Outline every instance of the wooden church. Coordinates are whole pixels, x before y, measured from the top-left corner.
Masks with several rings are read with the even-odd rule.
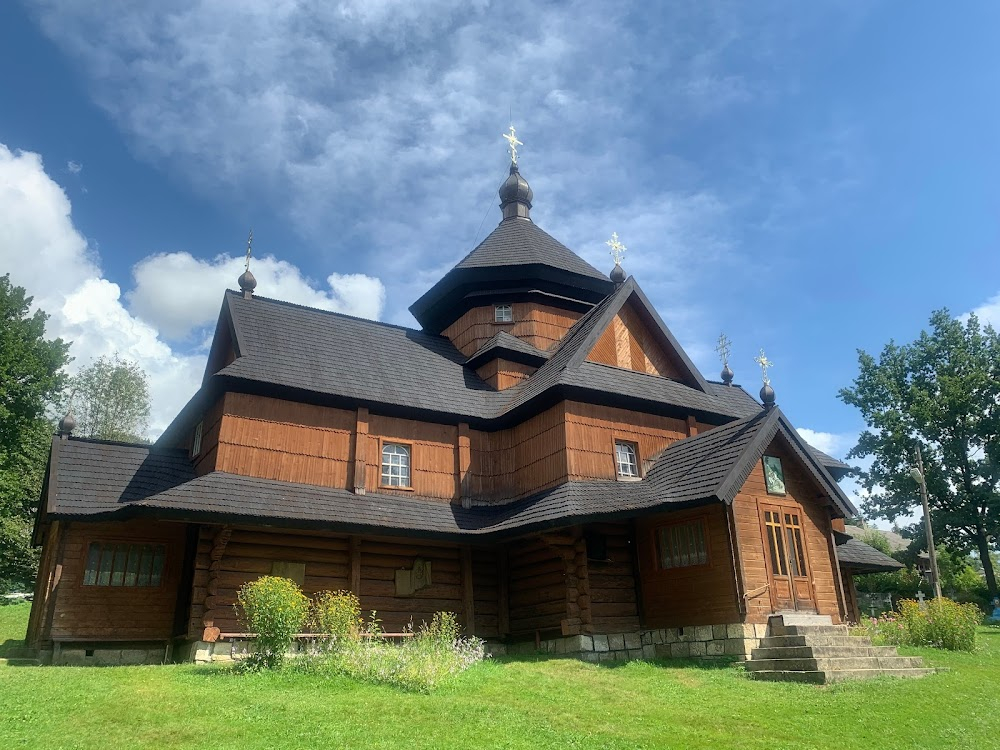
[[[774,613],[810,613],[840,624],[857,616],[851,573],[894,565],[878,552],[839,533],[854,510],[837,483],[849,467],[805,444],[764,386],[761,403],[736,384],[727,365],[720,383],[703,378],[636,282],[617,263],[608,277],[531,221],[532,191],[516,165],[516,154],[499,192],[502,219],[492,233],[410,307],[420,330],[384,324],[256,296],[250,270],[239,278],[241,292],[225,292],[202,386],[153,446],[74,438],[69,414],[55,437],[33,537],[44,548],[28,631],[29,643],[57,663],[117,663],[225,657],[245,637],[234,611],[236,592],[247,581],[271,573],[295,579],[307,593],[348,588],[394,632],[443,610],[457,612],[466,632],[488,639],[495,654],[541,650],[593,660],[674,656],[750,655]]]

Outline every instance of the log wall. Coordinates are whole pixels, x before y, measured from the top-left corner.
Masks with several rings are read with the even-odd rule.
[[[47,612],[41,612],[35,641],[42,645],[55,640],[112,640],[123,641],[166,640],[173,636],[174,615],[184,554],[185,524],[134,520],[114,523],[63,523],[59,538],[50,540],[55,544],[59,575],[50,577],[51,591],[42,601],[48,603]],[[159,587],[83,586],[88,546],[94,541],[163,544],[167,548],[161,583]]]
[[[314,531],[278,531],[239,527],[232,529],[202,527],[195,567],[194,588],[187,637],[201,640],[207,627],[217,628],[220,633],[245,632],[233,609],[238,591],[242,584],[272,573],[275,562],[303,563],[305,572],[303,590],[308,596],[324,590],[354,590],[358,595],[365,618],[375,609],[385,632],[401,632],[411,621],[415,627],[430,619],[436,611],[453,611],[467,630],[470,612],[474,623],[472,632],[483,637],[497,636],[500,591],[496,551],[491,548],[475,548],[464,553],[459,545],[389,538],[357,537]],[[395,571],[411,569],[416,557],[431,563],[431,585],[408,596],[396,596]],[[212,550],[219,550],[219,533],[228,531],[227,541],[214,562]],[[462,555],[467,554],[472,578],[466,578]]]
[[[554,347],[581,316],[582,312],[570,311],[534,302],[516,302],[511,304],[514,321],[507,323],[497,323],[494,319],[495,311],[493,305],[474,308],[468,311],[442,332],[466,357],[471,356],[500,331],[505,331],[543,351]]]
[[[567,617],[566,565],[558,550],[539,538],[513,542],[509,547],[509,605],[510,631],[512,635],[532,635],[536,632],[562,632],[562,623]]]
[[[637,537],[642,586],[643,625],[652,628],[736,623],[741,619],[737,595],[725,505],[717,502],[703,507],[650,517],[637,523]],[[657,530],[666,525],[698,520],[705,524],[708,561],[706,565],[675,568],[664,570],[659,568]]]
[[[588,559],[588,576],[592,629],[594,633],[602,634],[635,632],[640,628],[637,589],[637,572],[634,565],[635,553],[632,526],[624,524],[597,524],[586,527],[586,534],[599,534],[603,536],[607,547],[607,556],[606,560]]]
[[[768,549],[761,530],[759,503],[796,504],[802,508],[802,527],[817,612],[830,616],[838,623],[841,618],[833,556],[829,542],[831,527],[829,507],[825,501],[819,500],[822,490],[799,464],[796,457],[780,435],[764,453],[781,458],[786,488],[786,496],[768,495],[761,461],[756,464],[734,501],[733,511],[736,522],[745,592],[751,595],[747,602],[747,622],[765,622],[773,607],[768,586],[769,580],[765,556]]]

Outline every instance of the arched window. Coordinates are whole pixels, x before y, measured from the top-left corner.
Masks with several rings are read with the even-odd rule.
[[[495,308],[495,322],[502,322],[500,323],[512,322],[513,318],[511,305],[497,305]]]
[[[637,456],[637,448],[634,443],[622,441],[616,441],[615,446],[617,472],[619,477],[630,478],[639,478],[639,470]]]
[[[408,446],[395,443],[385,443],[382,450],[381,485],[392,487],[411,487],[410,470],[410,450]]]

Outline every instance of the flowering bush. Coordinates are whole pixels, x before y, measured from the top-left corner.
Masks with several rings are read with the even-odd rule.
[[[952,650],[971,651],[975,650],[977,626],[982,623],[982,613],[975,604],[960,604],[945,598],[928,600],[923,606],[911,599],[899,602],[897,612],[888,613],[878,618],[863,618],[859,628],[865,634],[871,637],[874,643],[892,645],[927,646]]]
[[[301,631],[309,612],[309,600],[291,579],[272,576],[265,576],[242,586],[237,595],[237,613],[249,631],[256,634],[251,653],[244,663],[244,668],[255,670],[280,667],[296,633]]]
[[[318,640],[325,648],[338,647],[346,642],[358,641],[363,623],[359,599],[354,593],[346,591],[324,591],[316,594],[312,602],[312,626],[319,635]]]

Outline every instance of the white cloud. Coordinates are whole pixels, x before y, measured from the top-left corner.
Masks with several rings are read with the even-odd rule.
[[[244,269],[244,258],[221,255],[209,261],[197,259],[187,252],[173,252],[147,257],[133,267],[135,288],[126,295],[133,312],[154,326],[169,339],[183,339],[196,330],[215,323],[221,302],[220,289],[235,288],[235,282]],[[270,256],[252,260],[251,269],[258,283],[257,293],[263,296],[361,317],[376,319],[380,317],[385,299],[385,290],[379,279],[359,274],[332,274],[326,279],[330,290],[317,289],[295,266]]]
[[[807,428],[797,428],[797,432],[807,443],[831,456],[842,460],[846,453],[857,443],[858,433],[834,433],[814,430]]]
[[[995,328],[1000,330],[1000,293],[998,293],[981,305],[977,307],[972,311],[979,319],[982,324],[990,324]],[[968,320],[968,313],[959,317],[963,320]]]
[[[197,260],[183,252],[143,259],[135,268],[136,289],[127,295],[141,314],[136,316],[123,303],[120,286],[103,276],[97,255],[72,223],[70,202],[62,189],[46,173],[39,154],[13,151],[0,143],[0,268],[9,269],[12,281],[34,295],[34,305],[50,315],[45,335],[71,341],[71,373],[101,356],[116,352],[142,366],[149,378],[152,406],[150,437],[160,433],[199,386],[205,362],[205,353],[172,348],[161,331],[176,338],[199,326],[213,323],[224,291],[242,270],[242,260],[223,256],[209,262]],[[261,275],[282,298],[373,317],[378,315],[385,294],[380,281],[371,277],[333,274],[327,280],[328,290],[313,288],[294,266],[271,258],[257,260]]]
[[[69,172],[73,174],[78,174],[84,169],[82,164],[72,160],[69,160],[66,167]]]

